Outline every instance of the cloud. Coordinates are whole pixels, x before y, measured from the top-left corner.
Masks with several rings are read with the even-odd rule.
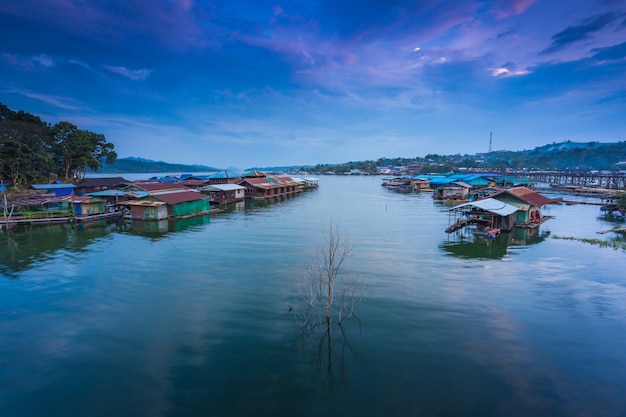
[[[494,4],[492,12],[497,18],[501,19],[506,18],[513,15],[518,15],[524,13],[530,6],[536,2],[536,0],[497,0],[492,3]]]
[[[543,50],[540,54],[549,54],[566,47],[571,44],[590,38],[592,34],[595,34],[613,23],[619,16],[611,12],[593,16],[582,21],[580,24],[568,27],[564,30],[553,35],[551,45],[547,48]]]
[[[79,111],[85,109],[80,105],[74,99],[67,97],[58,96],[41,94],[35,93],[31,91],[15,89],[9,89],[7,90],[0,90],[1,93],[17,94],[31,99],[37,100],[61,109],[75,111]]]
[[[1,55],[3,60],[13,66],[21,68],[23,70],[34,70],[42,67],[47,68],[54,67],[56,64],[56,60],[47,55],[43,54],[32,56],[23,56],[12,54],[5,53]]]
[[[152,70],[147,69],[143,68],[144,69],[131,70],[125,67],[121,66],[108,66],[108,65],[104,67],[109,71],[125,77],[132,80],[144,80],[152,74]]]
[[[592,57],[600,63],[626,61],[626,42],[620,44],[609,47],[592,49],[594,50],[590,51],[595,54]]]

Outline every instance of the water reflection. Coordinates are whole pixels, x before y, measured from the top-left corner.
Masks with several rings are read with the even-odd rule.
[[[509,232],[501,233],[492,239],[478,236],[468,231],[472,229],[461,230],[456,233],[449,234],[447,240],[439,245],[439,248],[453,256],[465,259],[501,259],[507,254],[509,246],[524,246],[534,244],[541,242],[550,235],[550,231],[542,231],[537,228],[514,228]]]
[[[72,225],[68,224],[18,228],[13,229],[8,233],[0,234],[0,271],[14,278],[16,273],[30,268],[33,264],[45,261],[53,257],[57,251],[84,252],[88,246],[115,230],[120,230],[121,222],[98,221],[93,223]]]
[[[172,219],[153,221],[138,220],[126,221],[123,226],[122,230],[134,235],[155,239],[160,239],[171,233],[180,232],[195,228],[195,227],[207,225],[210,223],[210,215],[197,216],[181,219]]]

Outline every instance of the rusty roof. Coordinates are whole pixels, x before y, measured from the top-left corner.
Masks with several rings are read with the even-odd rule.
[[[270,182],[265,178],[257,177],[253,177],[255,178],[247,178],[238,184],[247,183],[256,187],[264,189],[272,189],[281,187],[281,185],[279,184],[275,184]]]
[[[287,176],[270,176],[272,177],[268,177],[269,182],[274,181],[284,186],[296,186],[299,184],[291,178]]]
[[[552,200],[540,194],[525,187],[514,187],[503,192],[511,195],[521,200],[534,206],[539,207],[552,202]]]
[[[126,185],[132,182],[127,180],[122,177],[105,177],[103,178],[85,178],[74,185],[79,188],[86,187],[98,187],[107,186],[112,187],[120,185]]]
[[[169,205],[173,205],[192,201],[201,200],[207,197],[195,191],[188,191],[168,193],[165,193],[156,195],[152,195],[152,197]]]
[[[146,191],[151,192],[157,192],[173,190],[190,190],[189,187],[179,183],[163,182],[136,182],[132,184]]]
[[[187,179],[183,181],[183,185],[190,187],[194,187],[198,186],[198,187],[206,184],[207,182],[208,184],[208,180],[198,179]]]

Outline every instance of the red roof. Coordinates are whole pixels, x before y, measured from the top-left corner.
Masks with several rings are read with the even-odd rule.
[[[169,205],[173,205],[181,203],[199,200],[205,199],[207,197],[199,193],[191,190],[189,191],[176,192],[153,195],[151,197],[160,201],[164,202]]]
[[[270,189],[279,188],[282,186],[278,184],[273,184],[269,182],[266,178],[256,177],[254,178],[247,178],[238,184],[240,184],[247,183],[255,187],[265,189]]]
[[[257,188],[268,189],[273,189],[288,186],[298,186],[298,183],[289,177],[283,176],[272,176],[263,178],[259,177],[251,178],[246,178],[238,184],[247,183]]]
[[[536,207],[540,207],[544,205],[552,202],[552,200],[544,196],[525,187],[514,187],[503,192],[514,196],[523,201],[532,205]]]
[[[134,185],[148,192],[152,192],[172,190],[189,190],[189,187],[179,183],[159,182],[135,182]]]

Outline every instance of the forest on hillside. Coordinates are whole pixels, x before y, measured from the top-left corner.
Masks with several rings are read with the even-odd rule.
[[[587,172],[595,170],[606,170],[615,171],[626,168],[626,142],[607,143],[591,142],[583,143],[567,141],[542,146],[531,150],[515,151],[499,151],[472,155],[464,154],[447,155],[429,154],[423,157],[408,158],[404,157],[392,158],[380,158],[375,161],[348,162],[341,164],[319,164],[311,168],[315,172],[327,172],[344,173],[353,170],[359,170],[370,173],[375,173],[378,168],[385,167],[406,166],[413,164],[421,166],[421,173],[444,173],[466,168],[500,171],[509,170],[580,172]]]

